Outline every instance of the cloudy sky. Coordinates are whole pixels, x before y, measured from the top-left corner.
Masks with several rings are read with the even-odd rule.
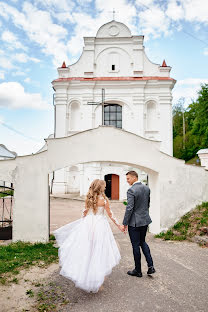
[[[49,134],[53,133],[53,91],[50,82],[57,77],[57,68],[65,60],[68,66],[76,61],[80,56],[83,46],[83,36],[94,36],[101,25],[112,20],[112,9],[116,10],[116,20],[125,23],[131,30],[133,35],[144,35],[146,52],[151,61],[161,64],[164,58],[168,66],[172,67],[171,76],[177,80],[173,94],[175,103],[183,95],[186,99],[187,104],[196,97],[200,84],[208,81],[208,0],[202,0],[102,0],[32,0],[28,1],[20,0],[0,0],[0,144],[4,144],[11,150],[15,151],[20,155],[29,154],[41,148]]]

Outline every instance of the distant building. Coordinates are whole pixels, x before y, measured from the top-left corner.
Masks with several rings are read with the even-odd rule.
[[[0,160],[3,160],[15,158],[17,155],[17,153],[9,150],[5,145],[1,144],[0,145]]]
[[[6,160],[15,158],[17,155],[17,153],[9,150],[5,145],[1,144],[0,145],[0,160]],[[11,186],[11,184],[6,182],[7,181],[4,181],[0,180],[0,186]]]

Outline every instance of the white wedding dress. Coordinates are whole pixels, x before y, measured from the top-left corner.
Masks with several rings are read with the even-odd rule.
[[[120,253],[105,213],[105,206],[99,206],[96,214],[90,209],[84,218],[84,210],[82,218],[67,224],[58,229],[53,232],[59,247],[59,263],[61,267],[60,274],[74,282],[76,287],[78,287],[88,292],[97,292],[104,281],[105,276],[110,274],[112,272],[112,268],[118,264],[120,260]],[[108,209],[107,213],[114,223],[118,225],[118,221],[113,216],[112,210]],[[99,199],[104,199],[101,195]]]

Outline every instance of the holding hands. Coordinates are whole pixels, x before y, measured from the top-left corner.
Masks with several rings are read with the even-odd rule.
[[[121,231],[125,234],[127,233],[127,226],[123,225],[118,225],[118,227],[120,230]]]

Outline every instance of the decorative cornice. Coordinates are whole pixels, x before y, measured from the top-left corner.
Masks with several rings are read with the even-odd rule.
[[[170,77],[149,76],[148,76],[144,77],[92,77],[88,78],[84,77],[75,77],[59,78],[52,81],[52,83],[57,82],[76,81],[145,81],[149,80],[162,81],[174,81],[176,80]]]

